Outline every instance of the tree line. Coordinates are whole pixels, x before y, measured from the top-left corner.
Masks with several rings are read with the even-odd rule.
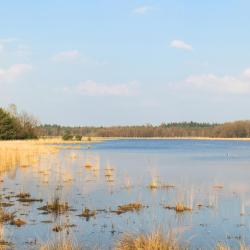
[[[101,126],[97,127],[91,126],[81,126],[75,127],[45,124],[41,126],[34,117],[26,112],[18,112],[16,106],[13,104],[6,109],[0,108],[0,140],[25,139],[29,139],[41,137],[56,137],[60,136],[65,140],[81,140],[83,136],[86,137],[134,137],[138,138],[149,137],[200,137],[223,138],[243,138],[250,137],[250,120],[243,121],[229,122],[221,124],[213,123],[182,122],[163,123],[157,126],[149,124],[138,126],[115,126],[105,127]]]
[[[250,137],[250,121],[237,121],[235,122],[229,122],[221,124],[213,123],[214,124],[206,123],[189,122],[169,123],[164,123],[160,125],[155,126],[148,124],[149,125],[134,126],[130,126],[92,127],[88,126],[76,127],[72,127],[56,125],[50,125],[46,124],[40,126],[38,130],[40,136],[61,136],[72,139],[81,136],[92,137],[135,137],[139,138],[148,137],[200,137],[223,138],[241,138]]]

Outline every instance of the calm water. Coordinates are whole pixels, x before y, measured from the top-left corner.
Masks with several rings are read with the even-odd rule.
[[[3,196],[25,192],[30,192],[32,197],[43,199],[43,202],[25,203],[18,202],[15,197],[3,200],[15,204],[6,210],[10,211],[17,211],[17,217],[25,220],[28,224],[19,228],[9,225],[4,225],[4,235],[6,239],[15,243],[17,249],[38,249],[39,244],[58,237],[62,234],[68,234],[78,241],[90,247],[95,246],[105,249],[111,249],[115,241],[125,232],[139,233],[144,232],[149,232],[160,227],[167,231],[170,227],[180,240],[186,243],[193,249],[212,249],[219,240],[235,248],[240,241],[250,244],[249,230],[250,222],[250,142],[230,141],[174,140],[116,140],[93,144],[90,150],[84,145],[79,149],[60,149],[59,154],[43,157],[38,165],[27,168],[18,168],[14,171],[8,173],[3,177],[4,181],[1,185]],[[62,200],[66,200],[74,210],[58,216],[51,214],[44,214],[38,209],[52,199],[56,195],[60,195]],[[110,212],[120,205],[139,201],[145,206],[140,212],[128,212],[120,215]],[[173,210],[164,209],[166,205],[175,206],[178,201],[192,208],[192,212],[177,213]],[[102,210],[88,220],[78,216],[85,207],[94,210],[98,209]],[[174,188],[160,188],[152,190],[148,187],[154,179],[159,184],[165,184],[174,185]],[[57,224],[70,224],[75,226],[64,230],[60,233],[51,231]],[[92,168],[88,169],[83,166],[90,163]]]

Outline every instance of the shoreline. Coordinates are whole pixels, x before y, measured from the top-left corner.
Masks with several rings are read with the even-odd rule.
[[[70,144],[89,143],[89,144],[94,143],[105,141],[114,140],[195,140],[214,141],[250,141],[250,138],[227,138],[217,137],[219,138],[211,137],[91,137],[91,141],[89,141],[85,138],[89,138],[84,136],[82,141],[64,141],[60,138],[54,137],[51,138],[43,139],[39,139],[40,142],[43,142],[44,139],[45,144],[46,142],[50,143],[54,141],[54,143]]]
[[[102,141],[109,140],[124,140],[128,139],[133,140],[131,139],[138,140],[208,140],[225,141],[250,141],[250,138],[222,138],[204,137],[95,137],[99,140],[104,140]]]
[[[181,140],[208,141],[250,141],[250,138],[224,138],[202,137],[91,137],[91,141],[88,141],[87,137],[83,137],[83,140],[79,141],[65,141],[60,138],[62,137],[53,137],[49,138],[44,138],[24,140],[0,140],[0,146],[2,146],[1,144],[3,143],[7,145],[11,144],[12,143],[31,143],[43,145],[62,144],[85,144],[100,143],[105,141],[118,140]]]

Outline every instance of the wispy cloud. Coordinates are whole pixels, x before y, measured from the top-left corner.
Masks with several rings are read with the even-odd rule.
[[[114,84],[98,83],[95,81],[91,80],[87,80],[75,86],[67,87],[64,88],[64,91],[81,95],[92,96],[129,96],[133,95],[137,93],[138,83],[139,82],[134,81],[124,84]]]
[[[63,51],[58,53],[52,57],[52,60],[56,62],[60,62],[75,61],[79,59],[80,59],[80,52],[77,50],[71,50],[67,51]]]
[[[0,68],[0,83],[8,82],[17,80],[18,79],[33,69],[32,65],[28,64],[15,64],[9,67],[10,68],[4,69]]]
[[[243,74],[245,75],[243,76],[250,78],[250,68],[249,68],[245,70]]]
[[[4,45],[0,43],[0,53],[2,53],[4,49]]]
[[[139,6],[133,9],[132,11],[134,14],[143,15],[150,11],[151,9],[152,11],[152,6],[142,5],[144,6]]]
[[[214,74],[190,75],[192,76],[187,77],[184,82],[187,87],[191,87],[200,90],[213,92],[220,93],[243,94],[249,94],[250,92],[250,70],[248,69],[238,76],[233,76],[227,75],[221,76]]]
[[[193,49],[192,45],[189,44],[181,40],[173,40],[172,42],[171,40],[170,47],[178,49],[189,50],[189,51],[193,50]]]
[[[0,38],[0,43],[9,43],[14,42],[20,40],[16,38]]]
[[[204,75],[197,75],[191,76],[186,79],[186,83],[196,88],[219,92],[240,93],[240,94],[249,93],[250,89],[250,83],[249,81],[245,81],[241,79],[235,77],[229,76],[222,76],[222,77],[212,74],[208,74]]]
[[[51,60],[57,63],[73,63],[89,65],[94,66],[100,66],[108,64],[106,61],[99,61],[85,56],[77,50],[71,50],[67,51],[63,51],[58,53],[53,56],[52,56]]]
[[[18,39],[12,38],[0,38],[0,53],[2,53],[3,52],[6,45],[11,43],[14,42],[18,41]]]

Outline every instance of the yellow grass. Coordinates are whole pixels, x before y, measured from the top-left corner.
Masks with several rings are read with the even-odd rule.
[[[64,239],[60,239],[60,240],[49,242],[44,245],[40,247],[40,250],[83,250],[84,248],[75,243],[71,240]]]
[[[215,249],[216,250],[230,250],[233,249],[228,246],[223,244],[217,244],[217,245]],[[240,244],[239,248],[237,249],[242,250],[250,250],[250,247],[245,245],[246,244]]]
[[[127,234],[122,237],[117,243],[115,249],[116,250],[176,250],[187,249],[183,247],[177,242],[177,240],[170,234],[165,235],[160,231],[153,232],[155,233],[145,235],[143,234],[137,235]]]
[[[11,169],[16,167],[20,167],[24,168],[28,167],[37,163],[42,155],[49,154],[57,152],[57,151],[54,147],[40,144],[38,141],[34,140],[30,140],[28,141],[0,141],[0,173]]]
[[[86,143],[88,144],[95,143],[103,141],[103,138],[97,137],[95,137],[91,138],[91,141],[88,141],[88,137],[83,137],[81,141],[70,140],[68,141],[63,140],[61,137],[49,137],[45,138],[39,138],[41,139],[37,140],[37,143],[42,144],[77,144]]]

